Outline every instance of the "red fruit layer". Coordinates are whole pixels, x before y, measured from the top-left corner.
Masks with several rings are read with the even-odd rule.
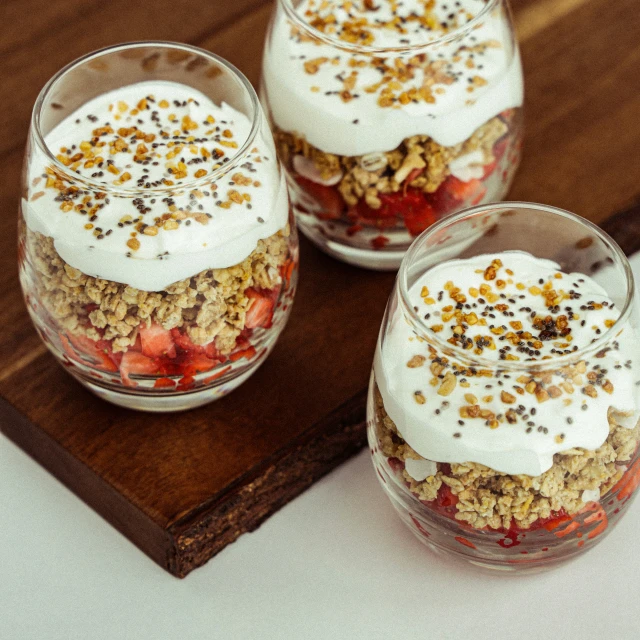
[[[493,149],[494,161],[484,167],[484,173],[481,179],[474,179],[464,182],[453,176],[449,176],[434,193],[429,194],[408,186],[425,170],[416,168],[405,180],[403,190],[390,194],[378,194],[382,205],[376,209],[370,207],[363,198],[355,206],[347,207],[337,186],[329,186],[321,185],[301,176],[294,177],[298,184],[319,206],[322,212],[313,214],[320,220],[336,220],[345,218],[351,224],[346,234],[353,236],[367,227],[374,227],[382,230],[402,225],[415,237],[421,233],[440,217],[464,207],[479,204],[485,197],[487,189],[484,183],[495,171],[508,147],[510,138],[506,135],[495,144]],[[388,241],[384,236],[379,236],[371,242],[376,249],[382,249]]]
[[[250,340],[254,331],[259,328],[269,329],[272,325],[274,313],[281,287],[270,290],[252,288],[245,290],[250,301],[246,317],[245,328],[237,338],[234,351],[227,357],[218,352],[213,341],[205,345],[196,345],[185,331],[177,328],[166,330],[156,323],[148,327],[144,325],[140,327],[136,343],[124,353],[113,353],[111,341],[103,340],[94,341],[86,336],[60,333],[59,338],[66,355],[71,361],[114,374],[119,373],[123,383],[128,386],[137,386],[131,375],[158,376],[153,386],[158,389],[167,388],[189,389],[196,383],[195,376],[210,371],[226,361],[235,362],[242,359],[252,360],[256,355],[256,350]],[[229,367],[205,379],[204,384],[212,382],[228,371]],[[285,265],[283,273],[287,279],[291,279],[292,271],[289,265]],[[177,382],[169,376],[181,377]]]

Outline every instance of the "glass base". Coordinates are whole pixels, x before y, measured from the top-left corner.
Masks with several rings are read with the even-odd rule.
[[[388,250],[382,251],[352,246],[329,239],[318,225],[313,216],[295,209],[298,228],[312,243],[324,252],[332,257],[351,265],[367,269],[379,271],[396,271],[400,265],[410,242],[400,250]]]
[[[101,399],[116,405],[129,409],[155,413],[178,412],[190,410],[220,399],[232,392],[243,383],[257,370],[264,360],[262,359],[251,368],[241,373],[235,378],[224,381],[220,384],[192,391],[178,392],[174,394],[154,394],[147,389],[140,392],[118,390],[90,382],[78,376],[73,375],[80,383]]]

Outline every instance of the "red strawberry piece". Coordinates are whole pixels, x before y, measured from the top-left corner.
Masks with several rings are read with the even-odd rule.
[[[480,180],[475,179],[465,182],[460,180],[454,176],[449,176],[446,181],[448,191],[452,194],[454,198],[460,201],[466,201],[473,198],[484,188]]]
[[[346,231],[347,235],[350,237],[363,230],[364,227],[360,224],[354,224],[349,227]]]
[[[172,388],[176,386],[176,382],[170,378],[163,377],[156,380],[154,384],[154,388]]]
[[[425,168],[414,168],[409,174],[405,180],[403,184],[408,185],[409,185],[424,172]]]
[[[142,350],[142,354],[149,357],[159,357],[166,356],[170,358],[174,358],[176,354],[176,348],[170,331],[163,328],[159,325],[155,323],[148,327],[144,325],[140,328],[139,334],[141,339]]]
[[[193,354],[188,359],[184,367],[183,372],[186,375],[192,376],[198,373],[209,371],[217,364],[217,361],[209,358],[203,354]]]
[[[248,360],[253,358],[256,353],[256,349],[252,346],[248,348],[243,350],[233,352],[228,358],[233,362],[237,361],[245,357]]]
[[[494,159],[494,161],[484,166],[484,172],[481,180],[485,180],[494,173],[498,165],[498,161]]]
[[[203,384],[209,384],[214,381],[220,378],[230,371],[232,367],[230,365],[210,376],[202,380]]]
[[[492,150],[495,159],[498,163],[502,159],[508,147],[509,143],[509,136],[505,134],[501,139],[497,141]]]
[[[215,346],[215,342],[214,341],[204,346],[206,356],[211,359],[220,361],[224,361],[224,357],[220,355]]]
[[[395,473],[401,473],[405,468],[405,463],[401,459],[394,457],[389,457],[387,460],[389,465]]]
[[[403,200],[403,205],[402,214],[405,225],[412,236],[417,236],[430,226],[438,219],[435,210],[422,193],[418,191],[412,191],[407,193]]]
[[[171,331],[172,339],[179,350],[188,354],[204,354],[209,358],[216,360],[223,361],[224,359],[219,353],[215,346],[215,340],[205,345],[198,345],[194,343],[186,332],[183,333],[180,329],[174,327]]]
[[[326,220],[339,219],[345,210],[346,205],[340,193],[337,188],[319,184],[300,176],[296,176],[296,180],[301,188],[312,198],[317,202],[322,211],[318,213],[314,212],[316,217],[321,220]]]
[[[178,390],[186,390],[194,386],[196,381],[193,376],[185,375],[178,383]]]
[[[375,220],[377,226],[382,228],[395,225],[401,219],[412,235],[418,235],[436,220],[436,215],[432,205],[421,191],[416,189],[409,189],[404,192],[400,192],[389,194],[381,194],[379,197],[382,203],[380,209],[371,209],[363,199],[358,204],[358,212],[363,220]]]
[[[281,265],[279,269],[282,279],[287,285],[290,281],[296,266],[296,262],[293,258],[289,258],[285,263]]]
[[[182,332],[178,327],[171,330],[171,334],[174,344],[181,350],[190,353],[194,352],[199,353],[204,353],[204,347],[194,344],[186,332]]]
[[[388,244],[390,240],[386,236],[379,235],[371,240],[371,244],[375,250],[379,250],[383,249]]]
[[[447,187],[448,178],[439,187],[431,196],[431,201],[438,215],[445,215],[454,211],[460,207],[461,203]]]
[[[261,327],[268,328],[272,326],[272,322],[275,303],[273,292],[255,289],[256,288],[248,288],[245,292],[251,301],[250,305],[246,314],[245,326],[250,329]]]
[[[142,352],[142,344],[140,334],[138,333],[136,337],[136,341],[135,341],[134,345],[130,346],[128,350],[134,350],[132,351]]]
[[[433,195],[432,200],[437,211],[441,214],[449,213],[463,207],[466,203],[477,204],[483,199],[486,193],[486,188],[480,179],[476,179],[464,182],[453,176],[449,176]]]
[[[115,372],[119,369],[110,357],[110,343],[106,341],[102,340],[96,342],[85,335],[78,335],[68,334],[67,337],[73,348],[71,357],[77,361],[79,356],[81,361],[84,361],[105,371],[111,372]],[[68,347],[65,348],[69,354]]]
[[[398,209],[401,207],[401,202],[404,196],[401,192],[389,194],[380,194],[379,198],[382,204],[379,208],[375,209],[369,206],[364,199],[361,199],[356,206],[357,213],[360,220],[373,221],[379,223],[385,220],[391,220],[392,224],[395,224],[396,220],[400,214]]]
[[[128,386],[138,386],[130,377],[132,374],[139,375],[156,375],[162,372],[159,363],[153,358],[148,357],[140,353],[133,351],[128,351],[123,355],[120,367],[120,373],[123,383]]]

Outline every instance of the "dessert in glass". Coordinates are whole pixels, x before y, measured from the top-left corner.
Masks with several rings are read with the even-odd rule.
[[[370,450],[381,485],[403,520],[420,540],[433,548],[485,567],[509,571],[544,569],[584,553],[607,535],[627,510],[640,482],[640,461],[638,457],[640,403],[639,320],[632,273],[627,260],[613,240],[590,223],[570,213],[542,205],[507,203],[481,206],[445,218],[419,237],[405,256],[382,324],[371,380],[367,413]]]
[[[30,316],[45,344],[74,377],[102,398],[123,406],[148,411],[184,410],[224,396],[244,381],[267,358],[287,320],[295,291],[299,250],[285,183],[268,126],[254,90],[239,70],[215,55],[187,45],[158,42],[122,44],[87,55],[58,72],[43,89],[34,107],[24,169],[19,231],[20,278]]]
[[[520,57],[506,0],[278,0],[266,42],[263,70],[262,97],[286,171],[292,202],[301,231],[319,247],[343,261],[372,269],[396,269],[411,241],[444,214],[504,198],[519,162],[522,132],[523,79]]]

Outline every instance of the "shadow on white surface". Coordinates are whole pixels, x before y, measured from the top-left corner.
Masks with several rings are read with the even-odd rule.
[[[524,577],[491,576],[427,551],[401,523],[378,485],[366,450],[274,515],[258,531],[244,536],[182,582],[168,575],[4,437],[0,438],[0,640],[115,639],[119,640],[176,638],[201,639],[396,639],[447,640],[455,638],[510,640],[517,638],[540,638],[637,640],[640,636],[640,622],[637,611],[640,588],[640,556],[635,534],[640,527],[640,506],[635,504],[613,533],[585,557],[550,573]]]

